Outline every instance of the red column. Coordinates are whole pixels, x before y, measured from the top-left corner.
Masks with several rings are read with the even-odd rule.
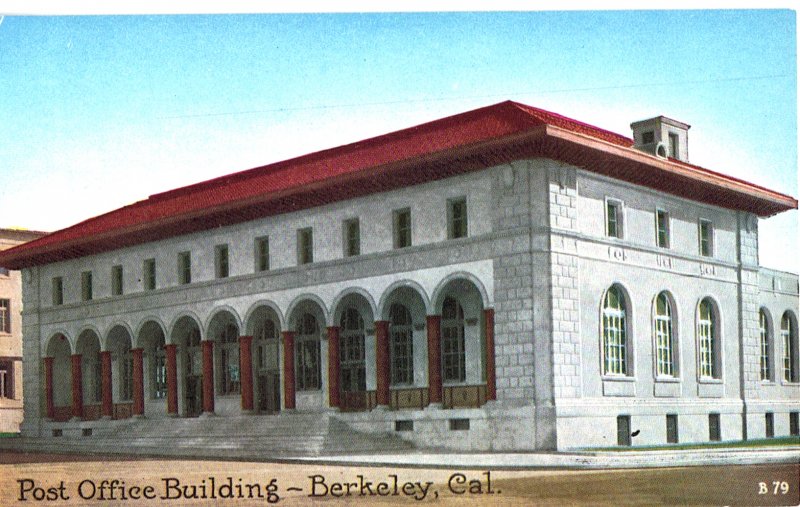
[[[486,362],[487,400],[496,400],[496,380],[495,357],[494,332],[494,311],[491,307],[484,310],[485,332]]]
[[[51,420],[54,419],[55,413],[53,382],[53,367],[54,357],[45,357],[44,360],[45,390],[46,406],[46,417]]]
[[[290,331],[282,332],[284,347],[283,353],[284,365],[284,404],[286,409],[295,409],[295,381],[294,358],[294,332]]]
[[[389,321],[375,321],[376,345],[376,386],[377,390],[376,397],[377,404],[380,406],[388,406],[390,403],[390,372],[389,349]]]
[[[213,363],[213,348],[214,342],[209,340],[201,340],[202,348],[203,374],[202,386],[203,390],[203,411],[206,413],[214,413],[214,386]]]
[[[177,371],[177,345],[173,344],[164,345],[166,360],[167,399],[167,411],[168,415],[174,416],[178,416]]]
[[[71,366],[72,380],[71,384],[72,390],[72,413],[74,418],[82,418],[83,414],[83,400],[82,377],[82,356],[79,354],[71,355]]]
[[[338,326],[327,327],[328,347],[328,373],[329,407],[340,407],[340,355],[339,330]]]
[[[132,374],[133,376],[132,382],[133,392],[133,409],[132,411],[134,416],[140,416],[144,415],[144,395],[143,362],[143,349],[139,348],[135,348],[131,350],[132,354],[133,370]]]
[[[105,418],[113,418],[112,377],[111,351],[100,351],[101,371],[101,415]]]
[[[429,403],[442,403],[442,397],[441,357],[441,316],[435,315],[430,315],[426,317],[427,323],[428,366],[429,394]]]
[[[252,346],[253,336],[240,336],[239,340],[240,352],[240,370],[241,392],[241,409],[245,412],[252,412],[254,408],[253,373],[252,366]]]

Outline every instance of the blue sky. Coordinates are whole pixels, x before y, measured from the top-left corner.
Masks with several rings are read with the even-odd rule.
[[[0,201],[0,225],[54,230],[174,187],[357,140],[511,98],[630,136],[630,122],[662,114],[691,124],[689,154],[691,162],[797,196],[796,18],[791,10],[694,11],[517,12],[124,16],[5,16],[0,27],[0,174],[4,183]],[[761,263],[797,272],[796,247],[798,212],[789,212],[761,223]]]

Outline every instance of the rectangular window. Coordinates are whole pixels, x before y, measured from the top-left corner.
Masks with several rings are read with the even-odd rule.
[[[92,271],[87,271],[81,273],[81,292],[83,301],[88,301],[92,300],[93,296],[92,277]]]
[[[622,204],[620,201],[612,200],[606,200],[606,233],[607,237],[621,238],[623,237],[622,208]]]
[[[260,237],[255,239],[255,252],[256,272],[268,271],[270,268],[269,237]]]
[[[52,302],[53,306],[57,306],[62,305],[64,301],[63,294],[63,277],[53,277],[52,282]]]
[[[666,433],[667,443],[678,443],[678,416],[675,414],[666,414]]]
[[[669,215],[666,211],[660,210],[656,210],[656,234],[657,246],[663,248],[669,248],[670,244],[669,229]]]
[[[217,245],[215,248],[215,272],[216,278],[227,278],[229,275],[229,252],[228,245]]]
[[[360,255],[360,225],[358,217],[353,219],[345,220],[343,224],[343,232],[344,236],[343,240],[344,244],[344,257],[350,257]]]
[[[668,134],[669,143],[670,157],[677,159],[679,158],[679,136],[673,132]]]
[[[121,265],[116,265],[112,267],[112,295],[118,296],[123,294],[123,269]]]
[[[720,413],[710,413],[708,417],[709,421],[709,441],[721,441],[720,417]]]
[[[394,247],[395,249],[408,247],[411,246],[411,216],[409,208],[398,210],[393,211],[393,235]]]
[[[789,412],[790,426],[790,436],[796,436],[800,435],[800,412]]]
[[[10,399],[14,399],[14,363],[11,361],[0,362],[0,398]]]
[[[619,446],[631,446],[632,442],[631,443],[630,416],[628,415],[621,415],[617,417],[617,442]]]
[[[11,318],[10,303],[10,299],[0,299],[0,332],[10,334],[11,332]]]
[[[9,269],[4,267],[0,267],[0,276],[8,277],[10,275],[10,271]]]
[[[191,253],[188,251],[178,253],[178,266],[179,284],[190,284],[192,280],[191,257]]]
[[[297,236],[298,262],[299,265],[308,264],[313,262],[313,233],[312,228],[298,229]]]
[[[767,438],[774,438],[774,414],[771,412],[766,412],[765,415],[765,434]]]
[[[155,259],[146,259],[143,263],[143,276],[144,290],[150,291],[151,290],[155,290],[156,286],[156,268]]]
[[[651,144],[655,142],[655,140],[654,131],[647,131],[642,133],[642,144]]]
[[[713,255],[713,225],[710,221],[701,219],[699,223],[699,245],[700,255],[709,257]]]
[[[448,238],[453,239],[458,238],[467,237],[468,233],[467,204],[466,197],[448,200]]]

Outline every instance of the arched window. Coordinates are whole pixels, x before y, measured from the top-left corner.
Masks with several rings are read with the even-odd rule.
[[[316,318],[308,312],[301,316],[298,323],[297,336],[295,341],[296,353],[296,386],[299,391],[310,390],[316,390],[321,388],[320,360],[320,353],[319,330]]]
[[[674,377],[676,372],[675,363],[675,347],[673,333],[673,320],[672,309],[669,296],[666,292],[661,292],[656,298],[655,302],[654,321],[656,345],[656,370],[657,376],[663,376]]]
[[[366,391],[366,379],[364,339],[365,331],[363,318],[355,308],[349,308],[343,312],[340,321],[340,354],[341,390],[348,392]]]
[[[772,369],[771,364],[772,360],[771,353],[771,345],[769,323],[767,315],[765,311],[762,308],[759,312],[759,325],[760,347],[760,380],[772,380]]]
[[[240,391],[240,377],[239,346],[238,342],[239,332],[237,326],[231,322],[224,326],[218,336],[218,340],[220,348],[220,361],[221,373],[220,377],[221,385],[221,390],[220,394],[238,394]]]
[[[390,350],[391,372],[392,384],[412,384],[414,380],[413,375],[413,327],[411,314],[409,310],[406,306],[396,303],[391,305],[389,318],[391,343]]]
[[[712,302],[706,298],[701,301],[698,310],[698,318],[697,327],[699,350],[699,370],[701,378],[712,378],[716,379],[720,377],[720,370],[719,343],[717,319],[716,311]]]
[[[464,315],[463,308],[455,299],[448,297],[443,302],[441,329],[442,337],[442,362],[443,382],[464,382],[466,378],[464,330]]]
[[[603,304],[602,315],[603,348],[604,362],[604,374],[611,375],[627,375],[629,371],[627,345],[626,302],[622,292],[617,286],[612,286],[606,293]]]
[[[783,372],[784,380],[790,382],[798,382],[798,337],[796,324],[789,311],[783,314],[781,321],[781,334],[783,346]]]

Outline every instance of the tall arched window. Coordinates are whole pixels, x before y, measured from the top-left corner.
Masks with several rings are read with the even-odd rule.
[[[296,386],[299,391],[310,390],[316,390],[321,388],[320,360],[320,351],[319,330],[316,319],[311,313],[306,313],[301,316],[298,323],[297,336],[295,341],[296,353]]]
[[[790,382],[798,382],[798,337],[796,324],[789,311],[783,314],[781,321],[781,334],[783,346],[783,372],[784,380]]]
[[[604,374],[613,375],[627,375],[629,370],[628,363],[627,343],[626,304],[624,295],[618,287],[612,286],[606,293],[603,304],[602,315],[603,348],[604,362]]]
[[[464,382],[466,378],[464,330],[464,316],[463,307],[454,299],[449,297],[444,300],[442,312],[441,331],[442,335],[442,362],[443,382]]]
[[[221,331],[218,337],[220,346],[221,386],[221,394],[238,394],[240,391],[240,376],[239,347],[238,340],[239,332],[237,326],[233,323],[228,323]]]
[[[365,331],[363,318],[355,308],[349,308],[343,312],[340,321],[340,355],[341,389],[346,392],[358,392],[366,390],[365,349],[364,343]]]
[[[768,317],[765,311],[762,308],[759,312],[759,325],[760,347],[760,380],[772,380],[772,369],[771,364],[772,360],[771,353],[770,333]]]
[[[389,318],[390,324],[390,329],[391,345],[390,349],[391,373],[392,385],[413,384],[413,327],[411,314],[409,310],[406,306],[396,303],[391,305]]]
[[[719,378],[720,371],[719,360],[719,341],[716,311],[712,302],[706,298],[701,301],[698,310],[698,317],[697,328],[699,347],[699,369],[701,378]]]
[[[673,320],[672,309],[669,296],[666,292],[661,292],[656,298],[655,302],[654,321],[656,345],[656,370],[657,376],[666,376],[671,377],[675,376],[675,351],[673,333]]]

